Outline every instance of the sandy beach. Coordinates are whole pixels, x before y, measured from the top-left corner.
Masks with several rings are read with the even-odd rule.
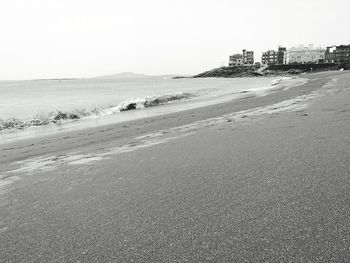
[[[333,71],[302,75],[309,82],[293,88],[281,88],[266,96],[252,97],[154,117],[17,141],[0,145],[0,262],[274,262],[347,262],[350,257],[350,73]]]

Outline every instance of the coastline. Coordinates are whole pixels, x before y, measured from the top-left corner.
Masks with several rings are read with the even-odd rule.
[[[276,78],[268,77],[259,81],[247,78],[245,82],[233,82],[231,88],[226,87],[221,90],[219,87],[213,88],[214,91],[208,92],[208,89],[201,94],[182,91],[171,95],[151,96],[142,99],[138,98],[124,100],[118,105],[104,108],[98,107],[91,109],[63,111],[59,110],[47,113],[41,113],[34,117],[25,120],[12,117],[3,121],[2,128],[0,119],[0,145],[15,140],[20,140],[24,138],[43,137],[54,134],[75,130],[81,130],[97,126],[101,126],[163,115],[171,113],[213,105],[231,101],[239,100],[248,97],[263,96],[278,89],[282,86],[287,88],[305,83],[307,80],[301,77],[297,78],[288,78],[284,77]]]
[[[1,145],[0,189],[1,219],[0,229],[2,245],[0,259],[20,261],[60,259],[137,261],[198,260],[234,261],[251,260],[290,260],[299,261],[315,259],[322,261],[348,259],[349,203],[349,130],[349,72],[325,72],[306,75],[310,82],[297,87],[277,90],[263,97],[252,97],[164,115],[37,138],[26,139]],[[45,242],[40,248],[35,242],[27,242],[20,237],[24,233],[36,241],[39,227]],[[18,242],[20,248],[18,253],[10,253]],[[23,252],[35,248],[37,253],[27,254]],[[96,237],[96,227],[101,234]]]
[[[45,155],[50,153],[70,150],[82,148],[95,143],[113,143],[118,144],[117,140],[120,140],[119,144],[124,144],[136,137],[152,132],[156,132],[163,128],[169,128],[183,125],[198,121],[216,117],[235,112],[263,106],[268,106],[275,103],[301,95],[308,94],[318,88],[310,81],[314,78],[310,78],[307,84],[292,88],[283,86],[273,89],[264,96],[251,95],[244,93],[241,99],[230,100],[222,103],[216,103],[212,105],[174,112],[167,112],[166,108],[174,105],[163,105],[158,109],[165,109],[165,114],[148,117],[140,112],[142,118],[129,121],[125,120],[119,123],[100,124],[95,127],[88,126],[81,129],[75,129],[52,134],[48,133],[44,133],[44,137],[38,136],[7,142],[0,144],[1,151],[6,153],[1,156],[5,163],[12,161],[22,160],[27,157],[26,153],[31,152],[30,157],[38,155]],[[318,79],[315,77],[313,81],[323,85],[329,80],[325,79]],[[340,74],[337,72],[327,73],[327,75]],[[310,76],[316,76],[315,74]]]
[[[270,77],[262,79],[249,78],[241,79],[215,79],[167,80],[157,79],[97,80],[84,80],[65,83],[60,87],[61,84],[56,81],[50,81],[45,89],[43,84],[37,85],[28,82],[20,83],[14,82],[9,85],[0,86],[0,90],[3,95],[0,104],[0,144],[3,136],[11,133],[32,130],[33,134],[41,128],[47,127],[55,133],[55,125],[60,131],[66,126],[79,126],[79,123],[93,119],[96,125],[108,123],[119,122],[136,118],[132,115],[143,115],[135,112],[143,110],[144,117],[154,116],[159,106],[167,106],[168,112],[182,110],[181,105],[191,108],[191,104],[198,104],[201,100],[203,106],[220,102],[220,96],[222,101],[233,99],[235,96],[239,96],[242,89],[268,89],[272,83],[276,84],[275,78]],[[19,104],[12,103],[16,93],[14,87],[19,90],[24,89],[22,96],[18,98]],[[60,88],[60,93],[56,97],[55,88]],[[114,115],[107,120],[109,115]],[[213,103],[211,99],[217,99]],[[45,97],[45,101],[40,100]]]

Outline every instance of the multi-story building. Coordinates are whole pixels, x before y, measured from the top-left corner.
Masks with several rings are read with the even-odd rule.
[[[241,54],[235,54],[230,56],[229,59],[229,66],[250,66],[254,65],[254,53],[253,51],[249,51],[243,50],[243,53]]]
[[[243,52],[243,61],[244,65],[253,65],[254,63],[254,52],[252,51],[248,51],[244,49]]]
[[[333,63],[350,62],[350,45],[341,45],[339,46],[335,46],[327,47],[325,54],[325,62],[328,63]]]
[[[280,47],[278,48],[277,57],[277,64],[287,64],[287,49],[284,47]]]
[[[278,52],[273,50],[269,50],[267,51],[262,53],[262,60],[261,58],[262,64],[271,65],[277,64],[278,60]]]
[[[265,52],[262,53],[262,64],[270,65],[279,64],[286,64],[287,52],[285,47],[280,47],[279,46],[278,51],[273,50],[269,50]]]
[[[321,48],[314,48],[312,44],[307,47],[303,47],[305,46],[301,45],[298,47],[293,47],[288,50],[288,62],[289,64],[296,63],[323,63],[325,60],[325,49]]]
[[[243,65],[243,55],[241,54],[235,54],[229,57],[229,66],[239,66]]]

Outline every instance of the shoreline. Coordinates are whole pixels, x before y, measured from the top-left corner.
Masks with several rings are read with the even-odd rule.
[[[273,104],[288,99],[301,95],[307,94],[317,89],[312,81],[318,82],[322,85],[326,84],[327,80],[323,79],[319,80],[316,73],[307,77],[310,80],[306,84],[292,88],[288,87],[285,91],[283,86],[264,96],[259,97],[253,96],[254,97],[247,96],[237,100],[220,103],[202,107],[164,114],[127,121],[106,124],[93,127],[87,127],[50,134],[46,134],[42,137],[34,137],[11,141],[0,144],[0,151],[6,153],[1,156],[5,163],[9,161],[20,160],[26,157],[26,152],[37,152],[41,155],[50,153],[50,152],[70,150],[81,147],[83,148],[87,145],[95,143],[122,139],[124,142],[132,136],[136,137],[146,133],[158,131],[162,126],[168,128],[188,124],[196,120],[201,120],[221,116],[230,113]],[[334,73],[325,74],[331,77]],[[173,105],[164,105],[163,108],[165,108]],[[44,147],[48,141],[50,146]],[[27,148],[28,144],[31,147]],[[82,143],[82,137],[84,142]]]
[[[75,130],[80,130],[90,128],[93,126],[101,126],[131,121],[144,118],[160,116],[166,114],[184,111],[190,109],[194,109],[222,103],[230,101],[234,101],[250,97],[264,96],[282,86],[290,87],[303,84],[306,78],[287,78],[282,76],[279,78],[268,78],[270,84],[266,87],[266,81],[259,85],[255,88],[249,87],[243,91],[228,93],[197,96],[195,94],[182,92],[171,95],[167,95],[148,97],[143,99],[131,99],[124,101],[117,106],[113,106],[106,108],[97,108],[94,110],[87,110],[81,111],[77,110],[65,111],[58,110],[49,114],[39,114],[40,118],[34,118],[27,120],[21,120],[14,117],[3,121],[13,121],[14,129],[0,129],[0,144],[21,139],[45,136]]]

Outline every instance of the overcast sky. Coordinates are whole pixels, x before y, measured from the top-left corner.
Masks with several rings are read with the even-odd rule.
[[[227,63],[229,54],[240,52],[244,48],[255,51],[255,59],[260,60],[261,52],[267,49],[277,49],[278,44],[288,47],[296,45],[313,43],[322,46],[350,43],[350,31],[349,20],[350,0],[292,0],[288,1],[282,0],[172,0],[17,0],[2,0],[0,4],[0,79],[22,79],[72,77],[89,77],[127,71],[149,74],[194,74]]]

